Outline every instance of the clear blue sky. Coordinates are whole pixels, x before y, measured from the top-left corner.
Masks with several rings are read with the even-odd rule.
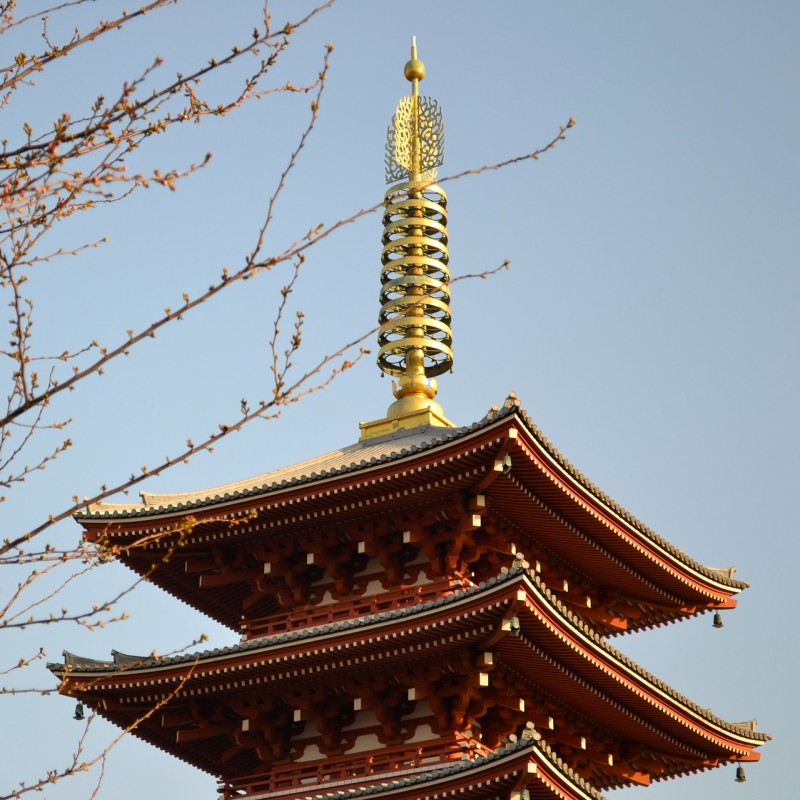
[[[793,2],[601,2],[342,1],[298,35],[274,83],[309,81],[320,67],[326,41],[336,45],[320,121],[282,200],[269,243],[277,251],[319,222],[331,223],[382,197],[384,131],[407,84],[402,75],[412,32],[429,72],[421,91],[437,98],[444,109],[447,139],[444,175],[529,151],[546,142],[572,115],[578,121],[567,142],[538,162],[449,184],[452,274],[476,273],[510,258],[513,269],[488,281],[460,282],[454,290],[455,373],[440,380],[443,409],[458,424],[472,423],[513,389],[544,433],[591,479],[651,527],[706,565],[738,567],[737,576],[752,583],[718,631],[709,617],[614,641],[618,647],[689,697],[731,721],[759,718],[759,728],[776,736],[739,786],[732,767],[628,793],[653,798],[788,798],[795,795],[798,629],[790,593],[798,563],[797,497],[798,321],[800,62],[800,6]],[[65,225],[55,246],[108,235],[110,243],[84,257],[55,263],[33,278],[42,348],[76,347],[94,338],[109,345],[215,279],[224,265],[235,270],[252,246],[266,200],[307,117],[308,98],[279,98],[257,102],[219,124],[211,120],[156,143],[146,162],[164,169],[215,155],[211,166],[172,192],[150,190]],[[281,275],[264,275],[232,289],[72,395],[58,413],[75,417],[70,434],[77,444],[54,468],[31,480],[2,510],[8,532],[130,473],[235,417],[240,400],[269,394],[267,348]],[[247,38],[261,2],[192,0],[61,63],[3,117],[5,132],[27,117],[43,123],[134,76],[158,54],[170,72],[187,69]],[[157,492],[199,489],[260,473],[356,441],[359,421],[381,417],[392,398],[371,360],[273,422],[261,423],[144,488]],[[373,326],[378,310],[380,219],[372,215],[312,251],[295,296],[309,323],[299,368]],[[93,635],[75,626],[6,634],[2,651],[14,659],[43,645],[56,661],[63,647],[96,659],[122,652],[168,652],[206,631],[213,647],[231,644],[235,636],[147,586],[122,604],[132,619]],[[2,789],[65,760],[78,739],[72,701],[52,696],[3,699]],[[111,756],[99,798],[215,797],[214,780],[130,737]],[[129,578],[119,566],[90,578],[70,601],[102,599]],[[45,793],[52,800],[88,798],[92,781],[79,779]],[[299,17],[309,2],[273,3],[276,21]],[[42,665],[25,676],[31,686],[53,685]],[[79,528],[68,521],[54,537],[73,541]],[[93,747],[112,734],[98,725]]]

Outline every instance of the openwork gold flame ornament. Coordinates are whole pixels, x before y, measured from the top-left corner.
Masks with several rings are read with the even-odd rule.
[[[447,195],[436,183],[436,168],[443,163],[444,133],[441,110],[434,99],[419,96],[418,85],[426,73],[424,65],[417,57],[416,44],[412,38],[411,59],[405,66],[405,76],[412,84],[412,95],[400,99],[388,132],[386,150],[386,177],[391,186],[386,190],[382,242],[381,301],[378,364],[383,372],[399,379],[392,384],[396,401],[389,407],[386,420],[362,424],[363,438],[378,435],[399,427],[408,428],[426,424],[452,426],[434,399],[438,388],[435,376],[451,370],[453,361],[449,282],[450,276],[447,225]]]
[[[443,163],[444,143],[444,129],[441,110],[437,102],[431,98],[415,95],[401,98],[398,105],[387,135],[386,156],[386,183],[406,180],[410,175],[419,174],[426,180],[436,181],[436,168]]]

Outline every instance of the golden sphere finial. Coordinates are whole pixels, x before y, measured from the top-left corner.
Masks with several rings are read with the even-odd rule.
[[[423,63],[417,56],[416,36],[412,36],[411,45],[411,59],[406,64],[404,68],[404,74],[407,80],[411,82],[422,80],[425,76],[425,67]]]
[[[423,62],[417,58],[413,58],[407,62],[404,68],[404,75],[408,81],[421,80],[425,78],[425,67]]]

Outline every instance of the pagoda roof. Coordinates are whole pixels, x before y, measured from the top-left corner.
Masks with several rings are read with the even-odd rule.
[[[90,696],[147,685],[160,686],[160,691],[170,694],[172,683],[188,670],[192,674],[186,679],[198,686],[214,680],[215,673],[231,687],[231,671],[249,664],[258,671],[265,669],[273,659],[277,668],[284,669],[288,659],[329,659],[340,651],[343,641],[348,640],[348,652],[352,652],[352,635],[360,629],[367,629],[357,638],[377,653],[385,636],[397,643],[397,627],[412,628],[430,639],[446,620],[448,625],[474,626],[477,613],[494,617],[501,613],[499,602],[521,601],[521,596],[515,589],[522,589],[524,596],[535,599],[535,610],[543,612],[543,625],[552,639],[554,620],[565,634],[562,638],[571,654],[570,661],[593,659],[594,667],[604,673],[603,681],[613,693],[606,695],[615,706],[614,695],[634,697],[640,709],[661,708],[678,728],[696,728],[723,738],[731,736],[738,744],[733,747],[745,751],[769,739],[769,735],[755,730],[755,721],[735,723],[725,721],[680,693],[615,648],[557,599],[534,572],[518,566],[478,586],[457,591],[446,597],[397,609],[280,633],[222,648],[161,658],[132,656],[114,653],[111,661],[88,659],[65,652],[64,664],[48,664],[49,669],[64,680],[72,680],[78,687],[85,679],[87,695],[79,688],[79,696],[91,705],[97,703]],[[533,625],[522,631],[535,648]],[[519,651],[514,649],[514,658],[519,661]],[[524,648],[523,640],[511,637]],[[524,657],[517,666],[522,670]],[[112,679],[108,686],[105,675]],[[573,676],[571,680],[584,681]]]
[[[459,439],[471,432],[485,428],[493,419],[488,416],[468,427],[448,428],[427,425],[356,443],[307,460],[254,477],[208,489],[194,492],[167,494],[141,493],[142,502],[117,504],[102,502],[90,504],[86,512],[76,514],[75,518],[81,522],[114,519],[118,520],[190,511],[217,506],[223,503],[265,495],[360,471],[399,460],[405,457],[427,451]]]
[[[422,457],[429,460],[457,445],[466,445],[476,436],[504,426],[520,425],[529,439],[559,474],[566,476],[612,519],[632,529],[652,546],[672,560],[731,594],[746,588],[748,583],[734,578],[734,568],[716,568],[703,565],[651,529],[595,485],[556,449],[522,408],[520,402],[512,392],[501,407],[495,406],[480,420],[468,426],[449,428],[425,426],[356,443],[293,465],[244,480],[201,491],[169,494],[142,493],[142,502],[118,504],[102,502],[88,505],[85,511],[75,515],[76,520],[89,528],[112,524],[116,532],[155,518],[176,518],[219,511],[263,498],[264,502],[285,493],[321,489],[332,481],[351,478],[383,468],[399,468]]]
[[[335,791],[321,791],[318,785],[312,795],[301,792],[280,792],[280,797],[295,800],[344,800],[382,795],[402,796],[409,790],[416,799],[421,790],[438,794],[450,793],[457,788],[468,797],[485,795],[480,789],[488,783],[491,787],[493,798],[497,792],[497,781],[507,784],[509,789],[516,786],[522,776],[528,775],[527,787],[531,800],[547,800],[554,797],[569,800],[605,800],[603,796],[563,761],[537,733],[534,737],[511,741],[490,754],[473,759],[452,761],[444,766],[392,779],[388,774],[376,774],[367,781],[361,775],[355,787],[337,786]],[[257,800],[274,794],[248,794],[248,800]]]

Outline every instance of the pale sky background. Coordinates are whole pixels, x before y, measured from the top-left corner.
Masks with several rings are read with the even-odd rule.
[[[709,617],[615,640],[614,645],[704,707],[733,722],[753,718],[774,737],[737,786],[734,766],[622,794],[655,799],[698,797],[708,800],[796,797],[798,618],[792,587],[797,581],[798,380],[800,49],[800,6],[795,2],[515,2],[342,0],[299,34],[272,83],[309,81],[320,67],[326,41],[336,45],[319,124],[283,197],[269,243],[277,251],[319,222],[332,223],[382,198],[384,135],[398,98],[409,90],[402,74],[412,32],[429,73],[420,90],[440,100],[447,134],[445,174],[523,153],[545,144],[572,115],[578,122],[567,141],[540,161],[448,185],[452,274],[485,271],[509,257],[512,271],[453,287],[456,372],[440,380],[444,412],[458,424],[471,424],[513,390],[551,442],[608,494],[688,554],[709,566],[738,566],[737,576],[752,583],[718,631]],[[145,163],[169,169],[214,154],[212,166],[171,192],[153,189],[65,224],[51,240],[57,247],[108,235],[110,244],[81,258],[56,262],[33,276],[42,351],[74,348],[94,338],[109,345],[213,281],[224,266],[237,269],[251,248],[267,198],[308,115],[308,97],[282,97],[254,103],[222,122],[206,121],[156,142]],[[3,537],[159,458],[235,417],[241,399],[269,395],[267,344],[282,275],[276,273],[234,287],[68,397],[53,414],[76,417],[69,434],[77,444],[54,468],[32,479],[2,507]],[[101,90],[108,95],[161,54],[168,73],[188,69],[248,38],[261,2],[187,0],[60,64],[0,117],[5,137],[15,135],[23,118],[43,126],[64,110],[78,114]],[[356,441],[359,421],[382,417],[392,397],[371,359],[272,423],[260,423],[144,487],[157,492],[201,489],[264,472]],[[309,321],[299,368],[373,326],[378,312],[380,219],[372,215],[311,251],[294,299]],[[233,644],[237,636],[148,586],[123,601],[131,620],[94,634],[72,625],[4,634],[2,653],[9,663],[44,646],[53,662],[66,650],[107,659],[113,647],[127,653],[169,652],[206,631],[212,648]],[[0,717],[0,794],[68,760],[81,730],[69,698],[5,696]],[[215,780],[130,737],[112,753],[98,799],[215,797]],[[81,584],[63,603],[101,602],[131,577],[114,565]],[[95,786],[91,776],[64,782],[43,795],[54,800],[84,800]],[[276,22],[300,17],[309,2],[273,3]],[[26,671],[24,685],[51,688],[53,677],[39,664]],[[3,42],[3,56],[36,46],[40,31],[32,28],[28,41]],[[80,531],[72,521],[58,526],[53,538],[71,542]],[[93,732],[90,750],[115,735],[104,723]],[[1,576],[1,600],[17,577]],[[102,15],[123,4],[104,0]]]

